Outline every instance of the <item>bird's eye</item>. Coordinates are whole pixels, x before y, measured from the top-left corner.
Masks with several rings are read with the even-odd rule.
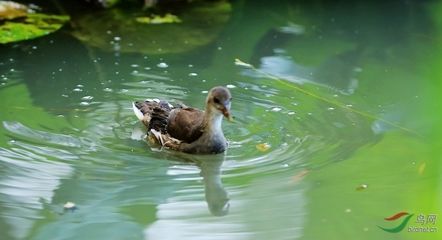
[[[220,104],[220,100],[216,97],[214,97],[213,100],[216,104]]]

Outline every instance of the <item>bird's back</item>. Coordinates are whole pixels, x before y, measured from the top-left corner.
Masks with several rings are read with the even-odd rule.
[[[139,101],[134,103],[133,108],[136,116],[148,127],[148,131],[154,129],[163,134],[168,134],[172,137],[184,142],[190,143],[198,139],[203,134],[203,126],[204,112],[198,109],[179,106],[175,107],[164,101],[153,101],[148,100],[144,101]]]
[[[192,108],[176,108],[171,111],[168,119],[167,132],[173,137],[180,140],[185,142],[190,143],[196,140],[201,136],[203,132],[203,128],[204,112],[198,109]]]

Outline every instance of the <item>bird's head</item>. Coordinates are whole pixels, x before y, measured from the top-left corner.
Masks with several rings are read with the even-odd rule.
[[[233,119],[230,112],[231,103],[232,97],[230,92],[227,88],[219,86],[211,89],[208,94],[207,101],[207,106],[220,113],[226,117],[229,121],[232,121]]]

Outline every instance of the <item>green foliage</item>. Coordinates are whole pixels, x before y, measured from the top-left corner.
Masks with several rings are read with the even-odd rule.
[[[38,13],[31,13],[26,16],[23,21],[5,21],[0,27],[0,43],[7,43],[14,42],[31,39],[43,36],[51,33],[61,28],[63,24],[69,21],[69,16],[63,15],[49,15]]]

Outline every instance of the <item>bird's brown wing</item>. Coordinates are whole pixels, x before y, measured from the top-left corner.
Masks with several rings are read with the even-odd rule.
[[[170,136],[184,142],[190,143],[198,139],[202,134],[203,128],[204,112],[200,110],[193,108],[178,108],[172,110],[169,115],[167,130]]]
[[[148,128],[148,130],[154,129],[159,132],[166,133],[166,127],[168,122],[169,114],[171,110],[171,105],[164,101],[155,102],[155,101],[140,101],[135,103],[135,105],[142,114],[143,116],[141,120]]]

